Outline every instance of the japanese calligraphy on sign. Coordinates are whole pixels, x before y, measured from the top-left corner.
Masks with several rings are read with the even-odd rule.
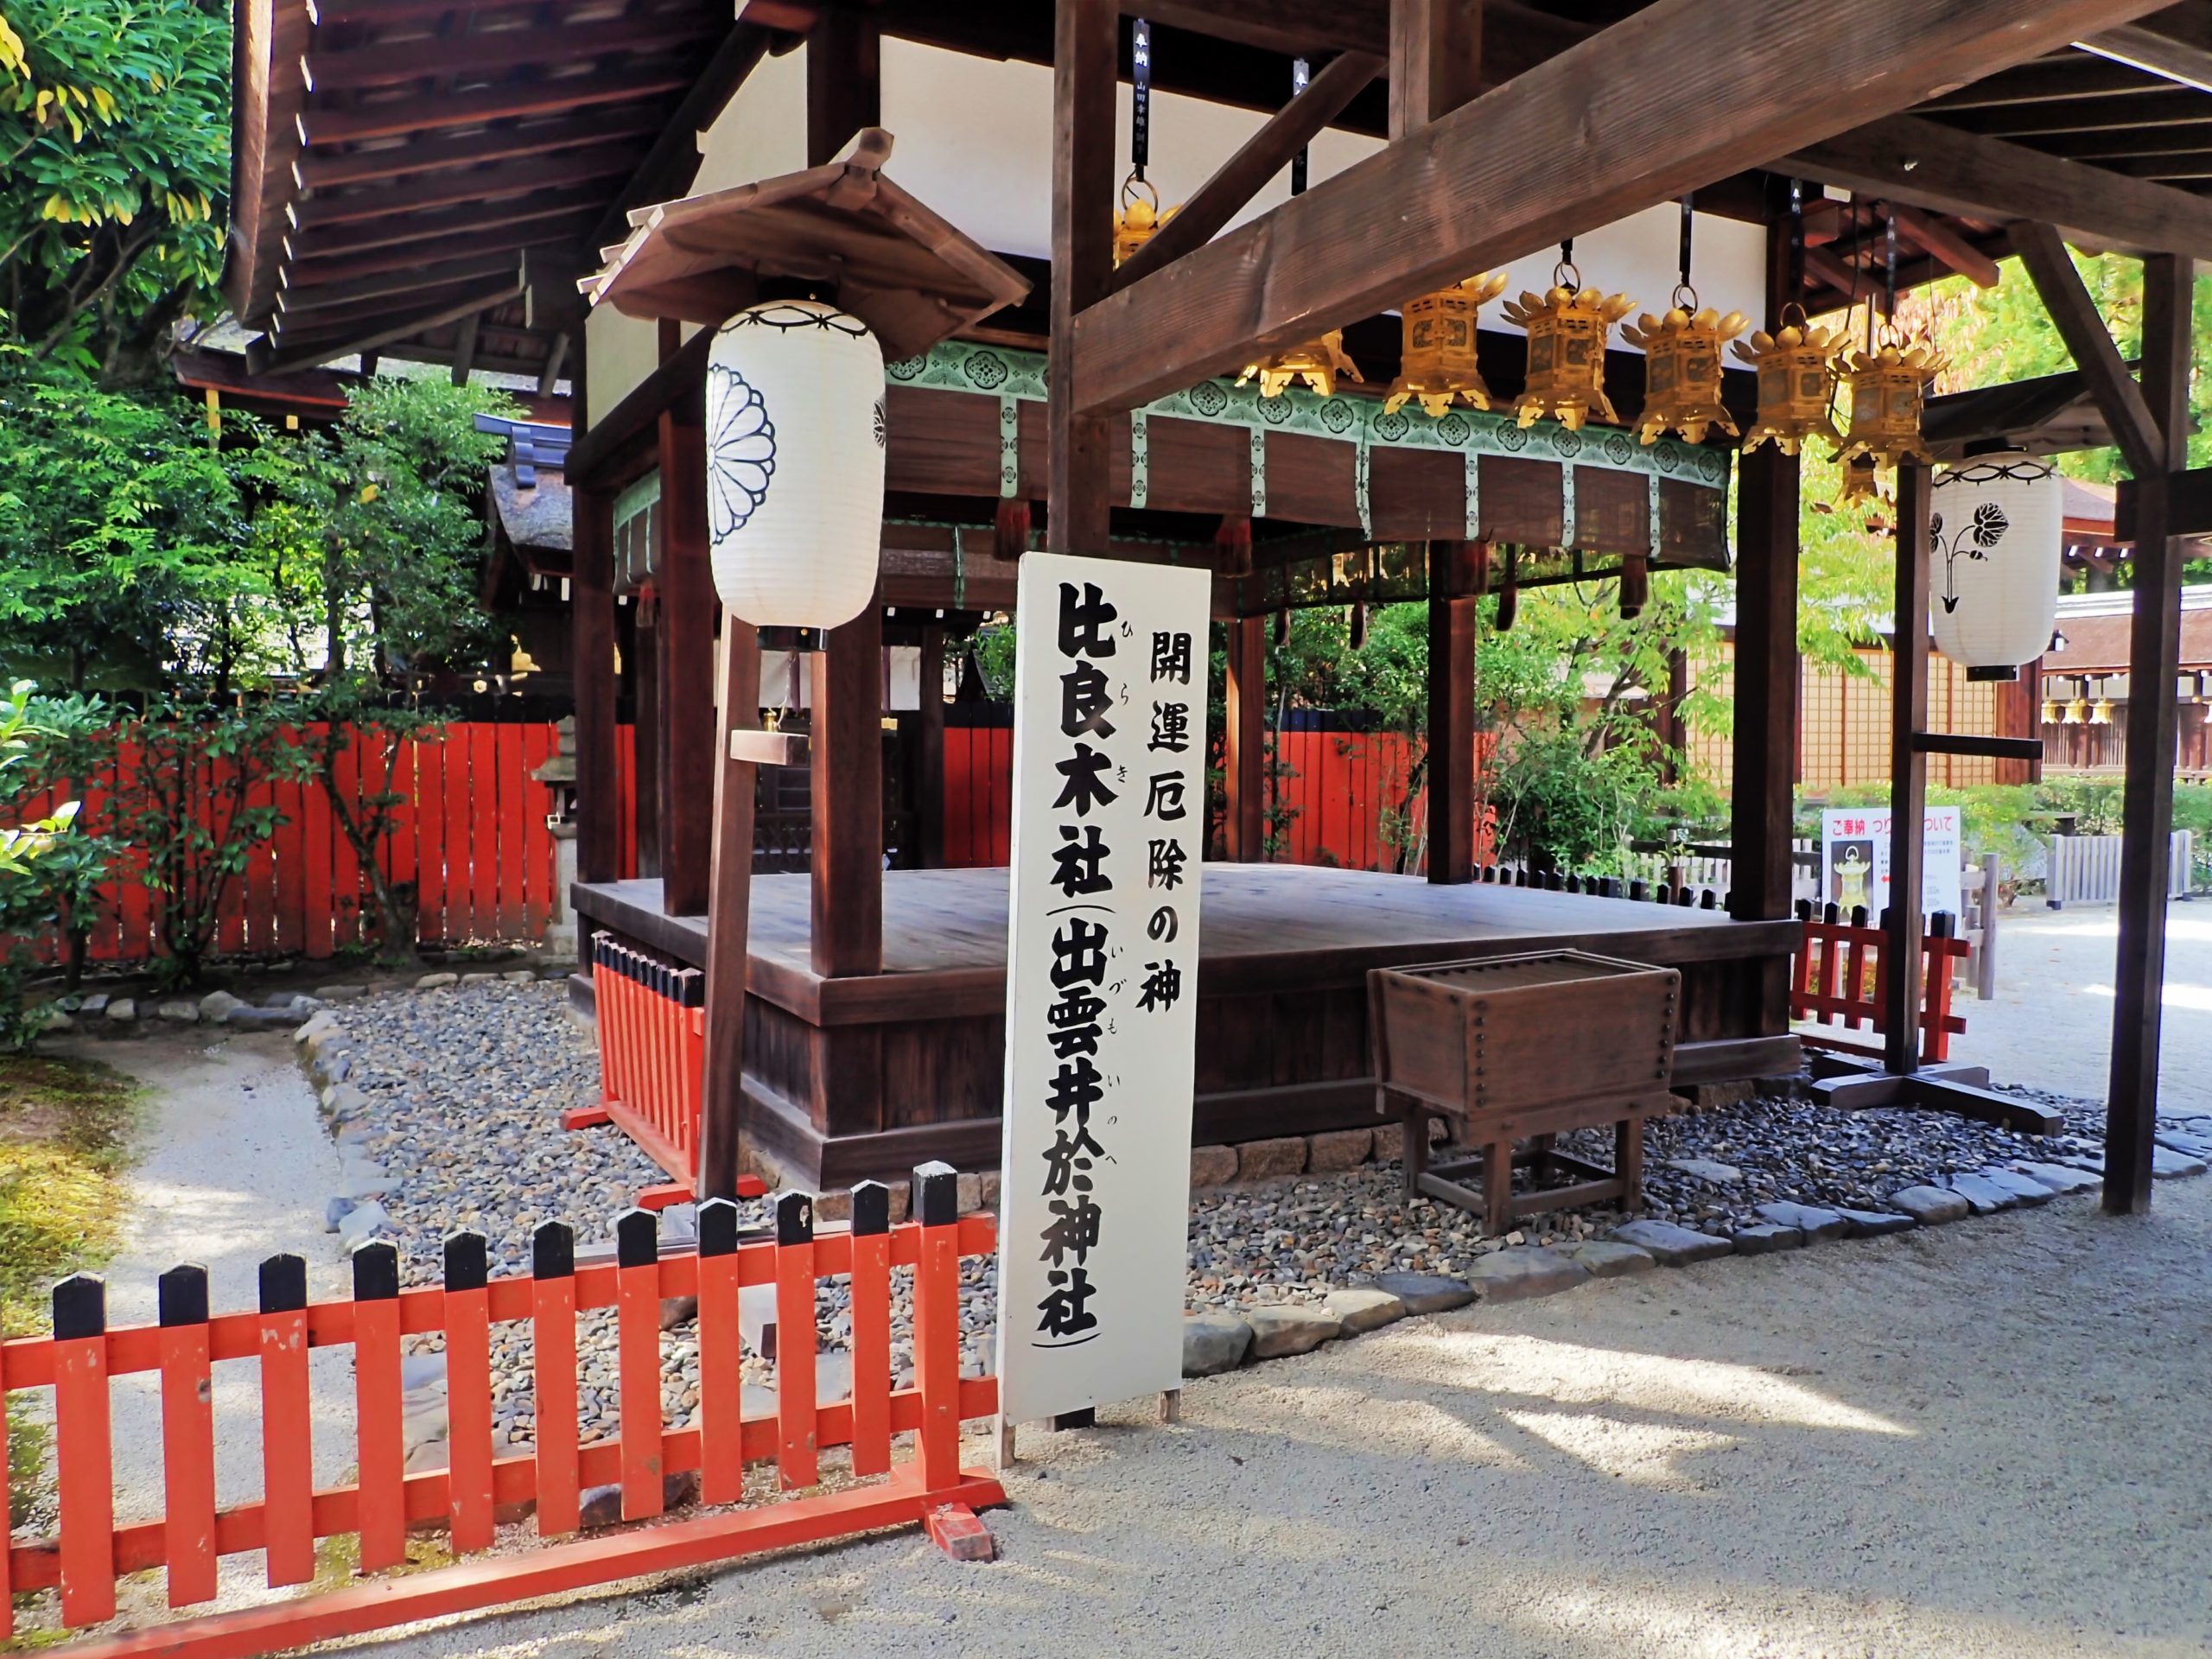
[[[1882,806],[1824,810],[1822,815],[1822,901],[1837,904],[1847,918],[1853,909],[1863,906],[1875,922],[1890,902],[1891,812]],[[1930,806],[1926,810],[1922,837],[1923,917],[1943,912],[1956,917],[1961,913],[1962,833],[1960,807]]]
[[[1205,571],[1033,553],[1020,563],[1009,924],[1007,1033],[999,1272],[998,1370],[1002,1416],[1017,1423],[1180,1385],[1204,797],[1208,579]]]

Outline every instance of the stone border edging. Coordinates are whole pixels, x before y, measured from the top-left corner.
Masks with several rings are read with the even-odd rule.
[[[1955,1173],[1891,1194],[1891,1211],[1858,1211],[1777,1201],[1758,1206],[1759,1222],[1719,1236],[1655,1218],[1634,1219],[1575,1248],[1513,1245],[1484,1255],[1464,1276],[1389,1272],[1328,1294],[1320,1305],[1285,1302],[1256,1305],[1241,1314],[1212,1309],[1185,1314],[1183,1375],[1191,1379],[1234,1370],[1249,1363],[1309,1352],[1325,1343],[1374,1331],[1408,1317],[1440,1313],[1474,1303],[1503,1303],[1549,1295],[1589,1281],[1737,1255],[1764,1255],[1836,1239],[1883,1236],[2019,1207],[2035,1207],[2101,1184],[2101,1161],[2089,1157],[2067,1156]],[[2160,1119],[2153,1173],[2161,1179],[2199,1176],[2212,1167],[2212,1116]]]

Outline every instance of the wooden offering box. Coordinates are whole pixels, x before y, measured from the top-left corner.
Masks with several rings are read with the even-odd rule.
[[[1681,976],[1677,971],[1573,950],[1371,970],[1368,989],[1378,1112],[1402,1119],[1408,1191],[1482,1212],[1488,1232],[1503,1232],[1514,1217],[1612,1197],[1633,1205],[1640,1192],[1643,1117],[1669,1109]],[[1609,1171],[1554,1149],[1556,1134],[1609,1124],[1615,1128],[1615,1166]],[[1437,1116],[1453,1121],[1455,1141],[1480,1149],[1478,1157],[1442,1164],[1429,1162],[1429,1123]],[[1580,1179],[1514,1195],[1515,1166],[1529,1167],[1539,1182],[1562,1174]],[[1479,1191],[1459,1179],[1480,1172]]]

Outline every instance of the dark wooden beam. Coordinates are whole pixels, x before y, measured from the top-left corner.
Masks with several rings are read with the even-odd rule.
[[[2186,467],[2191,365],[2193,263],[2166,256],[2145,262],[2142,392],[2160,431],[2159,467],[2136,480],[2133,607],[2130,628],[2130,695],[2126,711],[2126,772],[2113,1034],[2107,1097],[2103,1202],[2107,1213],[2137,1213],[2149,1207],[2159,1082],[2165,935],[2177,715],[2177,698],[2183,550],[2171,532],[2171,476]]]
[[[1124,409],[1333,327],[1344,325],[1477,269],[1496,265],[1831,137],[1851,126],[2149,9],[2145,0],[2069,0],[2026,10],[2006,0],[1877,0],[1840,36],[1820,0],[1659,0],[1288,202],[1081,312],[1068,332],[1074,409],[1088,414]],[[1811,79],[1771,41],[1796,34],[1827,40],[1821,75]]]
[[[2168,536],[2181,537],[2212,537],[2212,467],[2200,467],[2173,473],[2167,480],[2164,524]],[[2119,483],[2115,511],[2115,540],[2125,545],[2137,541],[2136,515],[2139,485],[2125,479]]]
[[[2177,4],[2130,23],[2101,31],[2079,43],[2090,51],[2199,89],[2212,90],[2212,15],[2199,4]]]
[[[916,793],[920,861],[923,868],[940,868],[944,865],[945,785],[944,759],[945,702],[944,692],[945,630],[942,623],[932,621],[922,624],[918,669],[918,764],[919,772]]]
[[[388,300],[453,283],[476,283],[521,271],[521,262],[515,253],[505,251],[358,278],[279,289],[276,315],[289,321],[299,321],[313,313],[370,302]]]
[[[1476,98],[1483,88],[1484,0],[1393,0],[1390,7],[1389,137],[1400,139]]]
[[[619,241],[626,230],[626,214],[634,208],[683,195],[696,175],[700,160],[696,135],[714,123],[766,54],[775,36],[772,30],[741,21],[725,36],[673,112],[664,116],[654,130],[660,134],[627,184],[618,194],[588,241],[594,246]]]
[[[366,353],[455,322],[518,297],[521,290],[518,280],[485,288],[439,309],[403,316],[357,335],[349,331],[334,337],[318,336],[311,346],[269,347],[264,340],[251,342],[247,354],[250,370],[257,374],[283,375],[320,365],[340,357]]]
[[[531,160],[470,170],[445,170],[384,188],[318,194],[294,203],[287,212],[295,232],[426,212],[461,204],[498,200],[543,192],[571,189],[582,181],[629,174],[635,168],[638,145],[613,143],[572,156]]]
[[[706,954],[706,1036],[697,1193],[700,1198],[735,1196],[743,1111],[744,1019],[749,964],[749,915],[756,800],[756,768],[751,762],[731,758],[730,739],[759,720],[760,662],[757,630],[727,611],[722,620],[717,729],[720,734],[714,781],[711,887]]]
[[[1428,545],[1427,654],[1428,810],[1427,874],[1431,884],[1462,884],[1473,880],[1475,871],[1475,758],[1474,676],[1479,600],[1461,592],[1462,542],[1431,541]]]
[[[587,884],[615,880],[620,874],[620,777],[617,756],[614,607],[613,594],[613,493],[579,486],[573,492],[572,663],[575,702],[578,827],[577,880]]]
[[[569,332],[561,332],[555,334],[549,345],[546,356],[538,373],[537,386],[540,397],[549,397],[554,394],[564,367],[571,338]]]
[[[496,253],[511,264],[518,251],[526,254],[532,248],[557,245],[567,239],[569,232],[561,220],[533,225],[521,234],[511,230],[471,232],[368,255],[351,255],[327,260],[297,262],[287,266],[283,273],[285,291],[296,298],[302,290],[399,271],[423,270]]]
[[[660,831],[664,913],[673,915],[704,914],[709,908],[713,845],[712,804],[718,767],[714,728],[703,716],[715,696],[714,624],[717,602],[711,575],[707,505],[707,459],[702,392],[662,413],[658,431],[662,495],[657,516],[663,541],[659,640],[660,727],[656,745],[662,779]]]
[[[2071,54],[2033,60],[1976,81],[1959,90],[1927,101],[1920,108],[1925,113],[1997,108],[2015,109],[2043,103],[2137,95],[2147,89],[2139,70],[2091,56]],[[2031,119],[2032,109],[2023,111]]]
[[[467,385],[475,358],[481,311],[473,311],[461,319],[457,328],[454,361],[451,366],[452,383],[457,386]]]
[[[2169,470],[2163,462],[2164,438],[2148,403],[2126,366],[2059,232],[2048,224],[2025,220],[2012,228],[2012,244],[2132,470],[2139,477]]]
[[[568,452],[565,474],[572,485],[597,483],[601,474],[654,429],[662,413],[704,384],[705,364],[712,345],[712,331],[702,329],[673,356],[662,362],[608,410],[591,410],[588,427]]]
[[[1945,219],[1904,204],[1887,204],[1899,227],[1940,262],[1984,289],[1996,289],[2001,277],[1998,263]]]
[[[609,21],[474,31],[336,49],[319,30],[300,64],[308,92],[317,95],[423,82],[594,62],[611,56],[664,54],[680,50],[719,30],[722,24],[706,11],[626,17]]]
[[[2200,92],[2152,84],[2152,87],[2126,99],[2094,98],[2024,105],[2007,105],[1957,111],[1942,117],[1943,122],[1974,134],[2035,143],[2053,135],[2133,130],[2142,126],[2190,125],[2202,119],[2203,99]]]
[[[1885,1069],[1894,1076],[1912,1073],[1920,1065],[1923,924],[1922,902],[1927,760],[1916,740],[1926,728],[1929,701],[1929,635],[1926,618],[1930,561],[1930,472],[1921,463],[1904,463],[1897,467],[1891,747],[1890,890],[1884,918],[1883,1001]]]
[[[1332,0],[1326,5],[1314,5],[1308,0],[1124,0],[1124,10],[1142,14],[1153,22],[1294,56],[1333,50],[1361,50],[1379,57],[1388,49],[1390,0]]]
[[[1266,702],[1266,618],[1254,615],[1229,620],[1225,676],[1225,732],[1224,765],[1225,855],[1230,861],[1257,862],[1265,858],[1265,809],[1264,715]]]
[[[283,309],[273,316],[269,332],[278,348],[292,349],[324,338],[359,334],[388,321],[397,313],[417,313],[454,302],[486,288],[486,276],[467,279],[448,278],[423,283],[398,294],[303,309]],[[487,280],[499,283],[503,274],[494,272]]]
[[[463,92],[393,99],[337,110],[309,110],[299,118],[303,143],[313,146],[356,143],[374,138],[475,126],[490,122],[564,113],[584,108],[632,104],[683,91],[692,83],[692,73],[682,67],[656,67],[650,69],[552,78]]]
[[[1325,67],[1308,86],[1257,130],[1112,275],[1110,286],[1120,289],[1204,245],[1319,134],[1384,67],[1381,60],[1362,54],[1345,54]]]
[[[370,149],[314,151],[302,155],[294,164],[294,181],[301,191],[314,192],[378,182],[403,176],[421,176],[650,137],[664,130],[658,112],[640,105],[589,118],[534,121],[461,137],[419,140]]]
[[[598,192],[584,188],[569,188],[428,213],[409,213],[356,223],[297,229],[285,238],[289,258],[299,262],[334,260],[373,251],[545,220],[573,220],[597,207]]]
[[[1741,457],[1737,496],[1737,573],[1731,830],[1732,857],[1732,912],[1738,919],[1780,920],[1792,914],[1792,830],[1797,715],[1801,675],[1796,626],[1799,586],[1799,464],[1769,444]],[[1792,245],[1785,191],[1775,192],[1776,217],[1767,233],[1764,327],[1779,330],[1784,305],[1795,302],[1802,283],[1802,250]],[[1787,981],[1771,974],[1762,992],[1765,1030],[1777,1033],[1788,1030]]]
[[[880,42],[875,22],[863,13],[841,9],[825,10],[808,36],[806,53],[807,165],[821,167],[836,159],[860,130],[881,125]]]
[[[812,970],[823,977],[873,975],[881,970],[884,810],[881,763],[882,612],[874,600],[855,620],[828,632],[823,649],[812,654],[810,747],[812,828],[810,950]]]
[[[1950,214],[2000,221],[2029,219],[2063,226],[2102,246],[2172,251],[2212,258],[2212,200],[1999,139],[1986,137],[1919,117],[1899,117],[1808,145],[1774,164],[1776,169]]]
[[[1115,182],[1116,81],[1119,17],[1114,0],[1056,0],[1052,246],[1051,336],[1055,342],[1071,341],[1076,316],[1106,296],[1112,277],[1111,216]],[[1057,348],[1047,356],[1048,432],[1047,532],[1053,550],[1069,553],[1104,553],[1109,539],[1110,479],[1107,422],[1084,411],[1074,385],[1077,353]]]

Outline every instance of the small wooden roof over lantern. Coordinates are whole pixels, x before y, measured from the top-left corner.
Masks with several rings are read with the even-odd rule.
[[[958,330],[1027,296],[1030,283],[883,175],[893,137],[878,127],[861,130],[840,160],[797,173],[633,210],[630,237],[607,252],[604,269],[579,285],[592,302],[642,319],[673,318],[713,327],[755,302],[762,278],[796,278],[835,285],[841,306],[866,322],[891,360],[918,356]]]

